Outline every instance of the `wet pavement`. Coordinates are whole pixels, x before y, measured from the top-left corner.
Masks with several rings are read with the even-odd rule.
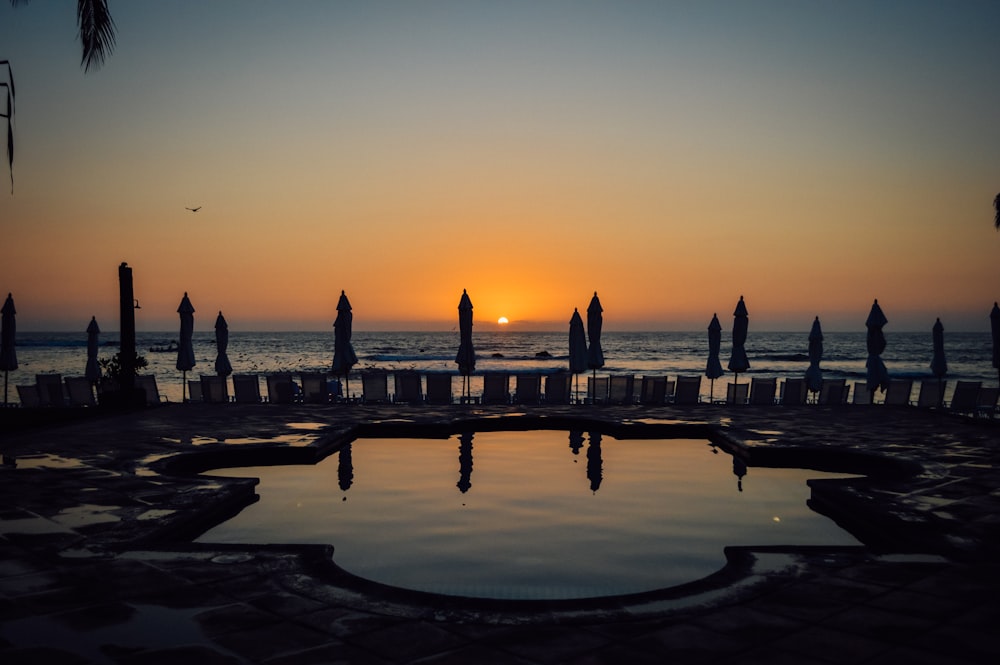
[[[1000,422],[906,408],[876,407],[645,407],[315,406],[172,404],[133,413],[0,410],[0,663],[525,663],[988,663],[1000,662],[1000,644],[992,637],[1000,612]],[[192,535],[238,511],[254,496],[255,480],[199,477],[198,470],[226,464],[307,463],[318,460],[352,437],[382,427],[398,432],[447,428],[464,421],[521,428],[583,425],[613,432],[698,434],[734,451],[753,465],[788,465],[866,472],[865,478],[814,483],[812,504],[860,536],[868,547],[729,548],[729,564],[719,574],[683,587],[625,597],[571,601],[491,601],[438,596],[389,588],[355,578],[332,564],[332,548],[319,546],[218,546],[189,542]]]

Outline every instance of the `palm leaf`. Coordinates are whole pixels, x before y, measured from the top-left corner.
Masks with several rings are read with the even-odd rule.
[[[78,22],[83,50],[81,64],[87,72],[92,67],[98,67],[103,64],[106,56],[111,53],[115,44],[115,24],[108,10],[106,0],[78,0]]]

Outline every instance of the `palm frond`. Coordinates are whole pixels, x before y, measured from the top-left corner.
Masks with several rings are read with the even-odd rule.
[[[87,72],[91,67],[98,68],[103,64],[105,59],[113,50],[115,43],[115,24],[108,10],[106,0],[78,0],[78,23],[80,31],[80,38],[83,48],[81,64]]]

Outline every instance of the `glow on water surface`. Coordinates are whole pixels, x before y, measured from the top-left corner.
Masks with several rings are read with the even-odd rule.
[[[315,466],[276,466],[214,470],[208,474],[260,478],[259,501],[201,536],[198,541],[218,543],[311,543],[335,545],[334,562],[355,575],[402,588],[473,597],[536,599],[597,597],[642,592],[688,583],[715,572],[725,564],[723,548],[730,545],[858,545],[855,538],[805,505],[810,495],[807,479],[845,476],[802,469],[749,468],[703,439],[621,440],[598,433],[540,430],[469,433],[445,439],[361,438]]]

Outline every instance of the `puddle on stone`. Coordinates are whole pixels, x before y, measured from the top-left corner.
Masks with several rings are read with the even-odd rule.
[[[104,523],[118,522],[122,519],[111,512],[120,508],[116,506],[106,506],[91,504],[84,504],[63,510],[52,518],[55,522],[71,529],[78,527]]]
[[[145,521],[157,519],[174,514],[177,511],[170,509],[151,509],[142,513],[135,518],[139,521]]]
[[[15,461],[17,469],[80,469],[87,466],[80,459],[62,457],[57,455],[44,454],[42,455],[30,455],[17,457]]]
[[[303,422],[301,423],[289,423],[286,425],[290,428],[295,429],[314,430],[315,431],[320,430],[326,427],[325,423],[309,422]]]

